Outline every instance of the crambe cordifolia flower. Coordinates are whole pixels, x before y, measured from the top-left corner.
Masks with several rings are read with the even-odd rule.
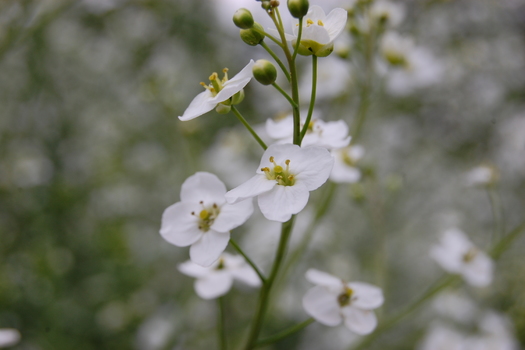
[[[258,203],[262,213],[267,219],[282,222],[288,221],[292,215],[300,212],[307,204],[309,197],[309,191],[313,191],[326,182],[332,168],[333,160],[328,151],[324,148],[314,146],[305,148],[290,144],[273,144],[264,153],[255,176],[246,182],[226,194],[226,200],[230,203],[237,203],[251,197],[258,196]]]
[[[12,346],[16,344],[20,341],[21,337],[19,331],[15,329],[9,328],[2,328],[4,329],[0,329],[0,348],[4,347],[8,347]]]
[[[382,290],[375,286],[361,282],[346,282],[330,274],[313,269],[309,269],[306,274],[306,278],[317,286],[310,289],[303,298],[303,306],[308,314],[324,325],[331,326],[337,326],[343,322],[347,328],[356,333],[362,335],[371,333],[377,325],[377,318],[372,310],[377,308],[383,304],[384,300]]]
[[[486,254],[473,245],[464,233],[455,227],[444,232],[440,244],[433,247],[430,253],[431,257],[439,263],[443,269],[451,273],[459,274],[471,285],[477,287],[484,287],[489,285],[492,281],[493,267],[493,262]]]
[[[246,263],[243,257],[239,256],[235,256],[224,252],[210,267],[203,267],[190,261],[186,261],[178,266],[179,271],[189,276],[197,278],[194,284],[195,290],[198,296],[204,299],[213,299],[225,294],[230,290],[234,280],[238,280],[250,286],[256,287],[260,286],[261,282],[255,271]]]
[[[180,120],[185,121],[191,120],[208,112],[215,108],[220,104],[226,108],[231,104],[236,104],[242,101],[243,95],[243,89],[253,77],[252,70],[255,61],[251,60],[237,75],[228,80],[227,67],[223,71],[224,75],[223,79],[219,79],[218,74],[214,72],[209,78],[211,84],[200,83],[206,89],[194,98],[182,116],[178,116]],[[233,97],[232,101],[228,100]]]
[[[339,148],[347,146],[350,142],[350,136],[348,136],[349,127],[343,120],[325,122],[319,119],[312,118],[302,142],[302,147],[311,146],[320,146],[329,149]],[[293,116],[290,115],[283,119],[279,120],[268,119],[266,122],[266,130],[269,137],[276,139],[282,143],[291,143],[293,139]],[[301,129],[304,124],[304,119],[301,123]]]
[[[303,55],[309,55],[313,54],[320,57],[328,56],[333,50],[333,42],[346,26],[347,18],[347,11],[341,8],[333,9],[327,16],[321,7],[314,5],[309,8],[308,12],[303,19],[303,26],[299,53]],[[295,45],[299,31],[299,21],[293,18],[293,35],[286,34],[286,39],[292,41],[292,45]],[[275,30],[269,29],[270,32],[276,33]]]
[[[337,183],[354,183],[360,180],[361,176],[361,171],[356,166],[356,162],[362,158],[364,154],[364,147],[360,145],[353,145],[344,148],[333,150],[332,155],[334,158],[334,166],[330,175],[331,180]]]
[[[183,183],[181,190],[180,201],[167,208],[163,214],[160,233],[169,243],[182,247],[191,245],[190,252],[190,257],[193,262],[202,266],[209,266],[217,260],[228,244],[231,230],[241,225],[249,218],[253,211],[253,205],[250,200],[240,201],[235,204],[225,204],[226,187],[214,174],[203,172],[197,172]]]

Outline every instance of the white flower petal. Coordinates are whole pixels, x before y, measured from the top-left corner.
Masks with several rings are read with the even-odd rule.
[[[273,187],[277,185],[276,181],[267,179],[264,174],[258,174],[239,186],[227,192],[225,197],[228,203],[232,204],[244,200],[248,198],[254,197],[262,193],[270,191]]]
[[[325,28],[328,33],[330,38],[330,42],[334,40],[344,29],[346,25],[348,17],[348,12],[341,8],[336,8],[331,11],[326,18],[325,23]]]
[[[361,309],[371,310],[377,308],[383,304],[384,300],[383,294],[381,288],[366,283],[360,282],[351,282],[346,285],[353,290],[351,305]]]
[[[335,158],[334,165],[330,175],[331,180],[337,183],[354,183],[359,181],[361,177],[361,173],[359,169],[348,165],[341,160],[342,159]]]
[[[311,19],[315,24],[319,20],[325,22],[326,16],[324,11],[320,6],[316,5],[311,5],[313,6],[310,6],[308,11],[306,15],[305,14],[305,19]],[[303,21],[303,26],[304,26],[308,25],[305,22],[307,21]]]
[[[254,60],[250,60],[250,62],[237,74],[232,78],[225,82],[221,90],[212,100],[217,103],[223,102],[228,99],[241,90],[249,83],[253,76],[252,69],[254,64]]]
[[[306,279],[311,282],[320,286],[326,287],[335,292],[342,291],[343,286],[342,280],[338,278],[325,272],[314,269],[309,269],[306,273]]]
[[[326,29],[321,26],[314,25],[303,28],[303,32],[301,38],[301,44],[307,47],[311,47],[309,41],[321,44],[321,45],[325,45],[331,42],[330,37]]]
[[[165,210],[163,214],[160,233],[164,239],[170,243],[180,247],[188,246],[199,240],[203,233],[198,227],[197,218],[190,214],[200,208],[198,204],[195,204],[179,202],[172,205]]]
[[[190,249],[190,258],[195,263],[205,267],[212,265],[217,260],[228,245],[230,237],[230,232],[223,233],[214,231],[210,229],[210,230],[202,235],[201,239],[193,244]]]
[[[198,172],[186,179],[181,188],[181,201],[188,203],[198,203],[203,200],[205,207],[215,203],[220,206],[225,202],[226,188],[224,184],[216,175],[206,172]]]
[[[320,147],[313,146],[302,149],[302,152],[298,152],[296,156],[290,164],[290,169],[295,172],[296,186],[298,182],[304,184],[309,191],[315,190],[326,182],[332,169],[334,161],[327,149]]]
[[[288,159],[295,162],[297,155],[301,153],[301,147],[293,144],[288,143],[286,144],[273,144],[269,146],[262,156],[257,173],[262,174],[264,173],[259,169],[267,167],[272,169],[274,165],[269,161],[270,157],[273,157],[275,162],[280,165],[284,167],[284,162]],[[291,164],[290,167],[294,167]]]
[[[348,135],[349,128],[346,122],[342,120],[324,123],[323,123],[321,136],[322,138],[320,146],[336,149],[345,147],[349,145],[351,139]]]
[[[212,93],[207,89],[202,92],[195,97],[187,108],[184,112],[183,115],[178,117],[181,121],[187,121],[193,119],[206,113],[210,111],[217,106],[217,102],[212,101],[213,97]]]
[[[348,306],[341,309],[342,315],[343,313],[344,323],[346,327],[357,334],[361,335],[365,335],[370,333],[376,328],[377,324],[377,319],[373,311],[363,310],[350,306]]]
[[[337,299],[337,295],[331,292],[325,288],[320,286],[317,286],[310,289],[305,295],[302,300],[303,307],[308,314],[321,323],[328,326],[337,326],[342,322],[342,318],[340,314],[340,308]]]
[[[268,136],[274,139],[279,139],[288,138],[293,136],[293,116],[288,116],[288,117],[276,121],[270,118],[266,122],[266,131]]]
[[[218,271],[204,278],[198,279],[195,281],[194,286],[197,295],[204,299],[213,299],[223,295],[227,293],[231,288],[233,280],[232,276],[226,271]]]
[[[261,285],[261,281],[259,277],[252,267],[247,265],[237,269],[232,270],[231,272],[235,279],[236,279],[248,285],[253,287],[257,287]]]
[[[449,250],[444,247],[440,246],[433,246],[430,251],[430,255],[442,268],[448,272],[455,273],[460,273],[463,263],[460,256],[454,252]]]
[[[8,347],[12,346],[16,344],[20,341],[21,337],[21,336],[18,330],[10,328],[3,328],[5,329],[0,329],[0,347]]]
[[[234,204],[225,204],[221,206],[219,215],[218,215],[210,229],[220,232],[226,232],[231,230],[245,223],[248,218],[252,215],[253,211],[253,202],[251,198],[239,202]]]
[[[196,264],[190,260],[187,261],[182,263],[177,266],[179,271],[184,274],[195,278],[200,278],[205,276],[209,274],[212,269],[211,267],[204,267],[197,264]]]
[[[280,34],[279,33],[275,28],[269,28],[271,27],[267,28],[266,32],[276,38],[280,38]],[[291,41],[295,39],[296,37],[295,33],[292,35],[285,33],[285,37],[287,41]],[[295,31],[295,28],[294,29]]]
[[[477,287],[485,287],[489,285],[492,281],[493,275],[493,261],[485,253],[481,251],[477,251],[476,255],[472,261],[465,263],[464,268],[463,266],[462,274],[467,282],[471,285]]]
[[[260,194],[258,198],[258,203],[261,211],[265,217],[269,220],[281,222],[285,222],[290,219],[292,214],[297,214],[306,206],[309,196],[309,191],[302,183],[297,182],[292,186],[286,186],[276,185],[271,191]]]

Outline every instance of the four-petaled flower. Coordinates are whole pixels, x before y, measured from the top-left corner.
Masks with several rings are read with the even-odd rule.
[[[364,154],[364,147],[360,145],[352,145],[344,148],[332,150],[332,155],[335,159],[334,166],[330,175],[331,180],[337,183],[354,183],[360,180],[361,176],[361,171],[356,166],[356,162],[362,158]]]
[[[328,326],[337,326],[343,322],[347,328],[356,333],[362,335],[371,333],[377,325],[377,319],[373,310],[381,306],[384,302],[384,298],[381,289],[375,286],[361,282],[346,282],[330,274],[313,269],[309,269],[306,274],[306,278],[316,285],[307,292],[303,298],[303,306],[308,314],[321,323]]]
[[[235,256],[224,252],[210,267],[203,267],[191,261],[187,261],[178,265],[179,271],[189,276],[196,278],[194,285],[197,295],[204,299],[213,299],[225,294],[230,290],[234,280],[238,280],[252,287],[257,287],[261,285],[261,281],[256,273],[245,261],[243,257],[239,256]]]
[[[292,215],[300,212],[307,204],[309,197],[309,192],[316,189],[326,182],[333,165],[333,159],[325,148],[315,146],[304,148],[291,144],[273,144],[264,153],[255,176],[243,184],[229,191],[226,195],[227,203],[237,203],[248,198],[258,196],[258,203],[262,213],[267,219],[280,222],[288,221]]]
[[[439,263],[443,269],[451,273],[460,274],[470,285],[478,287],[484,287],[489,285],[492,281],[493,269],[493,263],[489,256],[477,248],[467,237],[463,232],[456,228],[452,228],[444,232],[440,244],[433,247],[430,253],[431,257]]]
[[[254,64],[254,60],[250,60],[250,62],[236,75],[231,79],[228,80],[227,69],[223,70],[224,75],[223,79],[219,79],[218,74],[214,73],[209,77],[210,81],[209,85],[201,82],[201,84],[206,90],[196,96],[185,111],[182,116],[178,116],[180,120],[185,121],[191,120],[208,112],[215,108],[219,104],[224,102],[236,104],[235,101],[227,101],[232,97],[243,90],[243,89],[253,77],[252,68]],[[242,92],[238,99],[241,100],[243,96]]]
[[[160,234],[170,243],[182,247],[191,245],[190,252],[190,257],[192,261],[202,266],[209,266],[217,260],[228,244],[231,230],[243,224],[253,213],[253,205],[251,199],[233,204],[227,204],[225,200],[226,187],[214,174],[203,172],[197,172],[184,182],[181,189],[180,201],[167,208],[163,213]]]

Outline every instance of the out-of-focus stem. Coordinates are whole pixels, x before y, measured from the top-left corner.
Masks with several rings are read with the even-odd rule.
[[[278,84],[274,82],[272,85],[275,88],[283,95],[294,108],[297,107],[297,106],[293,100]]]
[[[299,331],[303,329],[315,321],[313,318],[310,318],[285,330],[267,338],[261,340],[256,343],[256,347],[259,347],[274,343],[289,336],[294,333]]]
[[[231,106],[231,110],[241,122],[248,130],[265,151],[267,148],[266,144],[264,142],[253,129],[241,114],[236,108],[235,106]]]
[[[313,112],[315,104],[316,95],[317,75],[317,56],[313,55],[312,58],[312,84],[311,97],[307,117],[303,126],[300,137],[300,142],[303,139],[308,129],[309,125]]]
[[[244,252],[241,248],[234,240],[230,238],[230,244],[244,257],[247,262],[254,270],[257,274],[261,280],[261,281],[264,285],[266,283],[266,279],[259,269],[251,259]]]

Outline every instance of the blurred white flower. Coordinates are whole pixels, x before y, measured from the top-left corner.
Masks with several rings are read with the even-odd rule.
[[[223,70],[224,75],[223,79],[219,79],[218,74],[214,72],[210,77],[210,84],[201,83],[206,90],[197,95],[192,101],[182,116],[178,116],[180,120],[185,121],[191,120],[208,112],[215,108],[219,104],[226,101],[239,92],[246,86],[253,77],[252,68],[254,61],[250,59],[250,62],[236,75],[232,79],[228,79],[227,69]]]
[[[228,244],[231,230],[243,224],[253,213],[253,205],[251,200],[240,201],[235,204],[227,204],[225,200],[226,187],[214,174],[203,172],[198,172],[191,176],[183,183],[180,196],[181,200],[167,208],[163,214],[160,233],[169,243],[182,247],[191,245],[190,252],[190,257],[192,261],[202,266],[209,266],[217,260]]]
[[[255,287],[260,286],[261,282],[255,271],[247,264],[242,256],[235,256],[224,252],[215,263],[208,267],[203,267],[192,262],[188,261],[178,265],[179,271],[189,276],[197,278],[194,285],[197,295],[204,299],[214,299],[227,293],[231,288],[234,280],[240,281],[250,286]]]
[[[405,9],[403,5],[396,3],[384,0],[374,1],[370,8],[370,15],[373,20],[387,24],[388,26],[395,27],[399,25],[403,20],[405,16]]]
[[[452,228],[443,233],[440,244],[433,246],[430,252],[431,257],[439,263],[442,268],[451,273],[459,274],[471,285],[477,287],[483,287],[487,286],[492,282],[493,272],[493,263],[489,256],[474,246],[463,232],[456,228]]]
[[[347,283],[340,279],[327,273],[313,269],[309,269],[306,274],[306,278],[311,282],[317,285],[309,290],[303,298],[303,306],[308,314],[324,325],[331,326],[336,326],[343,322],[347,328],[356,333],[362,335],[371,333],[377,325],[377,318],[372,310],[377,308],[383,304],[384,300],[381,288],[362,282],[351,282]]]
[[[493,184],[497,181],[498,175],[496,170],[494,167],[487,165],[480,165],[470,170],[466,175],[465,181],[468,186],[488,186]]]
[[[258,203],[262,213],[267,219],[282,222],[288,221],[292,215],[300,212],[307,204],[309,197],[309,192],[316,189],[326,182],[333,165],[333,159],[325,148],[312,146],[304,148],[291,144],[273,144],[263,154],[259,168],[256,172],[256,175],[243,184],[231,190],[226,194],[226,198],[229,203],[237,203],[248,198],[258,196]]]
[[[440,323],[432,325],[432,326],[426,335],[422,343],[418,346],[417,350],[466,350],[464,347],[464,335],[459,332],[452,329]]]
[[[330,149],[345,147],[350,143],[349,128],[346,122],[342,120],[325,122],[316,118],[312,118],[301,144],[302,147],[313,146],[319,146]],[[291,115],[279,120],[267,119],[266,124],[266,131],[269,137],[278,140],[279,143],[291,143],[293,139],[293,116]],[[301,120],[301,129],[304,125],[305,120]]]
[[[346,10],[339,8],[333,9],[327,16],[321,7],[314,5],[309,8],[308,12],[304,17],[300,48],[304,51],[299,51],[303,54],[309,53],[319,56],[326,56],[333,51],[333,42],[336,38],[342,32],[346,25],[348,15]],[[299,20],[294,18],[293,21],[293,35],[286,34],[286,40],[292,41],[292,45],[295,45],[299,31]],[[273,29],[268,29],[272,34],[277,32]]]
[[[346,61],[334,55],[322,59],[318,63],[316,97],[318,100],[335,98],[348,92],[349,89],[352,82],[352,75],[351,66],[348,61]],[[310,63],[300,76],[300,93],[301,101],[309,101],[311,96],[312,76],[312,68]],[[347,46],[346,48],[342,47],[338,47],[338,51],[350,50],[350,44],[343,43],[343,46]]]
[[[363,157],[365,151],[363,146],[359,145],[351,145],[343,148],[332,150],[332,155],[334,158],[334,166],[330,175],[331,180],[337,183],[354,183],[360,180],[361,176],[361,171],[356,167],[356,163]]]
[[[21,336],[18,330],[10,328],[2,328],[4,329],[0,329],[0,347],[9,347],[15,345],[20,341],[21,337]]]

